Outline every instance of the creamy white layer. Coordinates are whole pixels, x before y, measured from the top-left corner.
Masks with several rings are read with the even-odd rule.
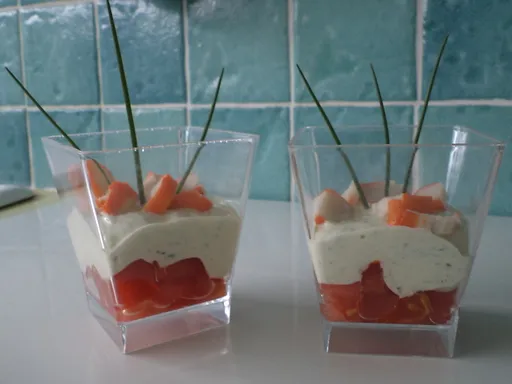
[[[73,210],[66,221],[76,255],[83,271],[88,267],[94,266],[103,278],[108,278],[121,271],[131,263],[139,259],[147,261],[151,263],[155,261],[163,267],[187,258],[196,257],[201,259],[211,278],[222,278],[230,274],[236,254],[241,225],[241,219],[233,208],[221,202],[217,202],[209,212],[201,213],[191,210],[182,210],[170,211],[162,216],[140,212],[134,212],[116,216],[99,215],[98,219],[105,246],[103,250],[97,235],[77,209]]]
[[[379,261],[382,267],[385,282],[392,291],[401,297],[407,297],[419,291],[432,290],[447,290],[455,287],[468,275],[471,258],[467,255],[460,254],[461,244],[467,244],[467,232],[464,225],[459,227],[453,237],[458,243],[454,245],[449,241],[450,237],[440,237],[425,229],[387,225],[383,219],[370,210],[361,209],[356,211],[353,219],[335,223],[327,222],[317,227],[313,237],[308,244],[318,282],[328,284],[349,284],[360,281],[363,271],[374,261]]]

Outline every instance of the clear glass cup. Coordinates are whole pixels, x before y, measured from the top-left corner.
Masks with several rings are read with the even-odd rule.
[[[391,145],[384,145],[384,131],[382,126],[358,126],[335,129],[343,145],[336,146],[329,130],[323,127],[309,127],[299,130],[289,144],[292,171],[302,211],[309,252],[314,270],[320,309],[324,323],[325,348],[329,352],[440,356],[453,357],[460,305],[478,247],[505,144],[470,129],[457,126],[424,126],[419,145],[412,145],[414,126],[390,126]],[[368,204],[366,208],[353,181],[346,159],[353,168]],[[405,194],[403,184],[414,152],[414,160]],[[390,180],[386,196],[386,175],[389,168]]]
[[[71,202],[72,207],[67,218],[67,226],[73,247],[81,269],[90,310],[114,341],[127,353],[224,325],[230,322],[231,283],[245,207],[249,191],[251,170],[259,136],[211,129],[205,142],[198,144],[203,128],[179,127],[138,130],[138,149],[134,151],[128,130],[101,133],[70,135],[80,149],[71,147],[63,136],[44,137],[43,142],[59,197]],[[176,194],[177,185],[191,162],[199,146],[203,148],[181,192]],[[145,202],[141,198],[135,163],[135,154],[139,155]]]

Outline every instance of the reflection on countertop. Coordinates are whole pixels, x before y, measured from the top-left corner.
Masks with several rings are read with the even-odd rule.
[[[0,219],[5,219],[3,218],[9,217],[44,206],[56,203],[58,200],[58,196],[55,190],[47,189],[35,189],[34,192],[34,198],[2,208],[0,208]]]

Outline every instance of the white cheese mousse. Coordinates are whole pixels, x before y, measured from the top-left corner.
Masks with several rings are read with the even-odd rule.
[[[400,297],[408,297],[419,291],[436,290],[451,290],[467,277],[469,271],[471,259],[468,255],[461,254],[459,244],[455,245],[445,238],[436,235],[427,229],[401,226],[390,226],[372,210],[361,209],[355,209],[353,218],[336,223],[328,222],[318,226],[308,243],[317,280],[321,284],[351,284],[361,280],[362,273],[373,261],[379,261],[383,270],[383,276],[388,288]],[[468,243],[466,225],[461,225],[457,230],[457,242]]]
[[[67,224],[73,246],[83,272],[89,267],[94,266],[102,278],[108,279],[125,268],[134,261],[141,259],[150,263],[157,262],[162,268],[184,259],[195,257],[201,259],[208,273],[211,278],[223,278],[230,275],[237,250],[241,226],[241,219],[235,210],[227,204],[216,201],[214,207],[204,214],[190,209],[173,210],[161,215],[142,212],[133,212],[115,216],[98,214],[98,220],[103,238],[104,246],[103,248],[96,232],[87,222],[78,210],[74,209],[68,217]]]

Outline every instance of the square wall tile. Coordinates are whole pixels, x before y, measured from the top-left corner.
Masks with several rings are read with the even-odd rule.
[[[21,79],[20,57],[20,45],[18,25],[18,13],[14,11],[0,13],[0,36],[3,36],[0,40],[0,61],[12,71],[17,77]],[[2,68],[0,75],[0,105],[19,105],[24,104],[24,100],[23,93],[16,84]]]
[[[470,106],[461,106],[457,107],[430,107],[426,119],[426,124],[443,125],[460,125],[475,129],[498,140],[507,141],[512,137],[512,133],[511,126],[505,122],[512,122],[512,107]],[[501,215],[512,215],[512,202],[510,198],[512,187],[512,151],[507,147],[503,157],[492,199],[490,210],[490,214]]]
[[[354,145],[361,144],[385,144],[385,138],[380,109],[376,107],[326,107],[325,110],[333,126],[338,129],[357,126],[366,127],[376,127],[376,129],[369,129],[365,135],[361,135],[355,129],[339,132],[339,137],[342,143]],[[385,178],[385,150],[377,148],[362,150],[356,147],[351,147],[345,150],[357,174],[361,177],[363,182],[369,182]],[[351,178],[342,160],[336,153],[333,158],[331,150],[319,150],[316,155],[322,170],[320,174],[321,185],[340,191],[345,190],[350,182]],[[390,133],[390,143],[395,144],[408,144],[412,142],[413,134],[413,107],[386,107],[387,120],[391,126]],[[318,131],[315,142],[321,145],[334,145],[333,137],[329,134],[325,123],[316,107],[296,108],[295,113],[296,134],[305,126],[314,126],[325,127],[325,131]],[[411,150],[399,147],[391,150],[391,179],[397,182],[401,182],[406,172],[406,165],[411,155]],[[402,126],[398,129],[393,129],[394,125]]]
[[[450,36],[438,74],[432,97],[436,99],[467,99],[512,98],[512,39],[512,1],[508,0],[428,0],[424,28],[425,32],[424,65],[423,81],[427,85],[442,42],[446,35]]]
[[[137,1],[111,1],[117,30],[132,103],[137,104],[148,104],[172,102],[182,103],[186,100],[185,93],[181,7],[180,3],[174,7],[169,6],[160,8],[160,2]],[[104,1],[99,7],[102,70],[104,101],[107,104],[120,104],[124,102],[116,57],[106,5]]]
[[[226,70],[220,100],[230,102],[264,102],[289,100],[289,75],[287,21],[287,0],[226,0],[222,1],[198,0],[188,2],[189,28],[191,98],[194,103],[210,103],[216,87],[216,80],[223,66]]]
[[[8,183],[26,185],[30,185],[30,171],[27,136],[25,120],[25,112],[17,110],[6,112],[0,112],[0,184],[4,183]]]
[[[41,139],[42,137],[59,134],[56,130],[40,112],[29,112],[30,131],[32,151],[32,159],[34,171],[35,183],[36,187],[41,188],[50,187],[54,186],[51,173]],[[82,111],[53,111],[49,112],[56,121],[68,134],[83,133],[92,133],[100,131],[100,116],[98,110],[86,110]],[[101,142],[101,136],[97,139]]]
[[[283,200],[290,200],[290,175],[287,146],[289,139],[289,114],[287,108],[243,109],[224,109],[218,108],[215,113],[212,124],[212,128],[256,134],[260,137],[253,170],[250,197],[256,199]],[[192,110],[192,124],[202,126],[206,122],[209,110],[205,109]]]
[[[157,128],[175,126],[181,126],[185,125],[185,110],[182,108],[178,109],[160,108],[135,108],[133,111],[135,123],[137,129],[152,128]],[[127,116],[125,108],[107,108],[103,111],[104,117],[104,127],[105,131],[125,130],[129,129]]]
[[[378,125],[382,124],[382,118],[380,108],[376,107],[323,107],[326,113],[333,126],[364,125]],[[306,126],[325,126],[325,123],[320,113],[316,107],[299,107],[295,109],[295,131]],[[386,109],[386,115],[389,124],[400,125],[409,125],[413,124],[413,107],[404,107],[388,106]]]
[[[73,4],[75,5],[23,9],[23,30],[25,58],[25,70],[28,88],[40,103],[44,105],[62,105],[99,104],[99,94],[97,70],[97,59],[92,4]]]
[[[161,109],[153,108],[149,109],[143,108],[133,110],[136,129],[156,128],[160,128],[185,125],[185,109]],[[108,108],[103,111],[104,130],[108,131],[125,130],[129,129],[127,116],[125,109],[119,108]],[[149,145],[169,143],[171,139],[171,132],[165,131],[142,137],[139,134],[139,145]],[[106,148],[131,148],[132,146],[127,135],[106,135],[105,140]]]
[[[415,34],[416,2],[408,0],[323,1],[313,0],[295,0],[295,61],[301,66],[319,99],[324,100],[340,100],[361,101],[377,99],[369,64],[373,63],[378,77],[384,100],[412,100],[416,98],[415,63]],[[296,99],[303,101],[311,101],[300,77],[296,72]]]

